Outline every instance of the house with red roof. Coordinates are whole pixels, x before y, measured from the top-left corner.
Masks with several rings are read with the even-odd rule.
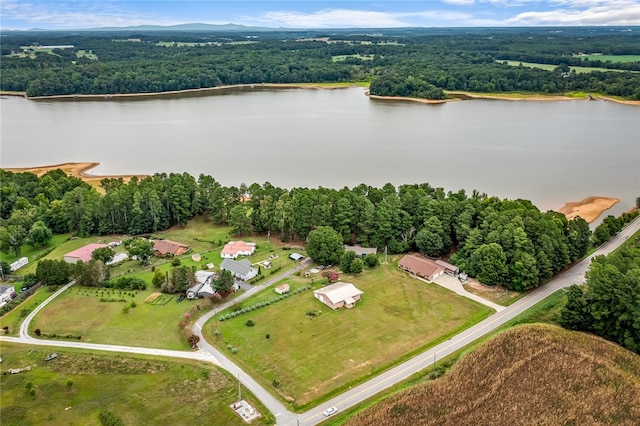
[[[247,256],[252,255],[255,251],[256,247],[256,243],[240,241],[231,241],[225,245],[221,253],[221,257],[225,259],[235,259],[239,256]]]
[[[107,244],[92,243],[84,246],[66,254],[62,257],[64,257],[65,262],[69,263],[74,264],[81,260],[84,262],[87,262],[91,260],[93,251],[99,248],[107,247]]]
[[[445,268],[439,265],[434,261],[423,256],[415,254],[405,255],[398,263],[399,268],[410,273],[411,275],[423,278],[431,281],[440,276],[445,272]]]
[[[162,240],[153,240],[154,248],[154,255],[158,257],[163,257],[169,255],[178,256],[183,254],[189,250],[189,245],[166,239]]]

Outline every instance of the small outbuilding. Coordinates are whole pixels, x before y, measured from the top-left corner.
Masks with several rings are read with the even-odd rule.
[[[279,294],[281,294],[288,293],[290,290],[290,285],[285,283],[280,285],[275,288],[275,292]]]
[[[361,300],[362,291],[356,288],[353,284],[344,282],[337,282],[333,284],[314,291],[314,297],[329,307],[334,310],[341,308],[341,307],[350,308],[354,307],[357,301]]]
[[[290,259],[296,261],[298,261],[304,259],[304,257],[302,254],[298,253],[291,253],[289,256]]]

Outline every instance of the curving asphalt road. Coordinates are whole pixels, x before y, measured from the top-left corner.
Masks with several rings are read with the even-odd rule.
[[[640,229],[640,216],[609,241],[598,248],[598,250],[571,268],[553,278],[549,283],[532,291],[517,302],[431,349],[312,409],[302,414],[292,413],[270,393],[223,354],[210,345],[202,336],[202,328],[206,322],[219,312],[237,302],[242,301],[278,281],[309,265],[309,260],[302,262],[299,266],[260,285],[256,286],[237,298],[219,306],[196,321],[193,327],[193,332],[201,337],[198,351],[191,352],[123,346],[94,344],[75,342],[43,340],[30,337],[27,332],[30,321],[46,304],[73,284],[73,282],[60,289],[28,315],[20,328],[20,337],[0,336],[0,341],[7,341],[40,345],[153,355],[201,360],[214,363],[229,371],[246,387],[274,414],[278,425],[305,426],[314,425],[326,420],[322,412],[331,405],[341,410],[349,408],[400,382],[491,332],[550,295],[559,289],[584,282],[586,270],[594,256],[609,254]]]

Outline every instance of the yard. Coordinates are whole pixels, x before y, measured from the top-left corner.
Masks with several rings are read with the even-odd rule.
[[[194,307],[198,302],[204,310],[209,308],[209,302],[202,300],[184,300],[178,303],[176,296],[165,304],[144,302],[156,290],[150,289],[143,291],[124,291],[72,286],[38,313],[30,325],[30,335],[37,327],[48,339],[52,333],[61,338],[80,338],[85,342],[183,350],[188,350],[189,346],[179,330],[178,323],[184,318],[184,314]],[[129,306],[128,313],[122,310]]]
[[[2,425],[27,425],[48,424],[85,425],[122,424],[132,425],[164,423],[171,424],[208,425],[212,424],[239,425],[245,424],[228,406],[238,398],[238,385],[236,379],[214,366],[192,361],[172,361],[150,357],[103,353],[87,353],[80,350],[47,348],[42,346],[20,345],[3,341],[2,347],[3,369],[31,367],[30,371],[18,374],[0,375],[0,387],[2,391],[2,403],[0,415]],[[273,424],[273,416],[244,388],[241,397],[248,399],[264,416],[252,424]],[[108,412],[121,422],[105,422],[98,419],[101,412]],[[52,361],[44,362],[46,356],[57,351],[61,355]]]
[[[487,308],[433,284],[428,284],[411,278],[397,269],[395,262],[357,276],[342,276],[341,281],[351,282],[365,293],[353,309],[333,311],[314,298],[311,289],[220,323],[220,315],[206,324],[204,331],[206,338],[243,367],[250,374],[285,400],[293,403],[294,409],[301,409],[318,402],[321,398],[362,381],[388,367],[414,355],[487,317],[492,312]],[[278,295],[270,289],[242,304],[246,307]],[[294,289],[311,283],[311,278],[294,277],[284,280]],[[244,325],[250,319],[256,324],[251,327]],[[312,285],[319,288],[319,276]]]

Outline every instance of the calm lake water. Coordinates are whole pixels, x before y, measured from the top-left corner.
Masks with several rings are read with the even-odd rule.
[[[476,189],[503,198],[527,198],[543,210],[556,209],[568,201],[577,201],[593,194],[621,198],[621,202],[608,213],[617,214],[632,207],[640,193],[640,108],[603,101],[523,102],[480,100],[454,102],[437,105],[369,100],[361,88],[317,90],[304,89],[264,90],[237,89],[212,95],[134,100],[64,101],[29,101],[12,96],[0,99],[1,131],[0,167],[22,167],[80,161],[101,162],[94,174],[152,174],[156,172],[187,172],[197,177],[201,173],[209,174],[226,186],[268,182],[281,187],[352,187],[361,183],[377,186],[427,182],[451,191]]]

